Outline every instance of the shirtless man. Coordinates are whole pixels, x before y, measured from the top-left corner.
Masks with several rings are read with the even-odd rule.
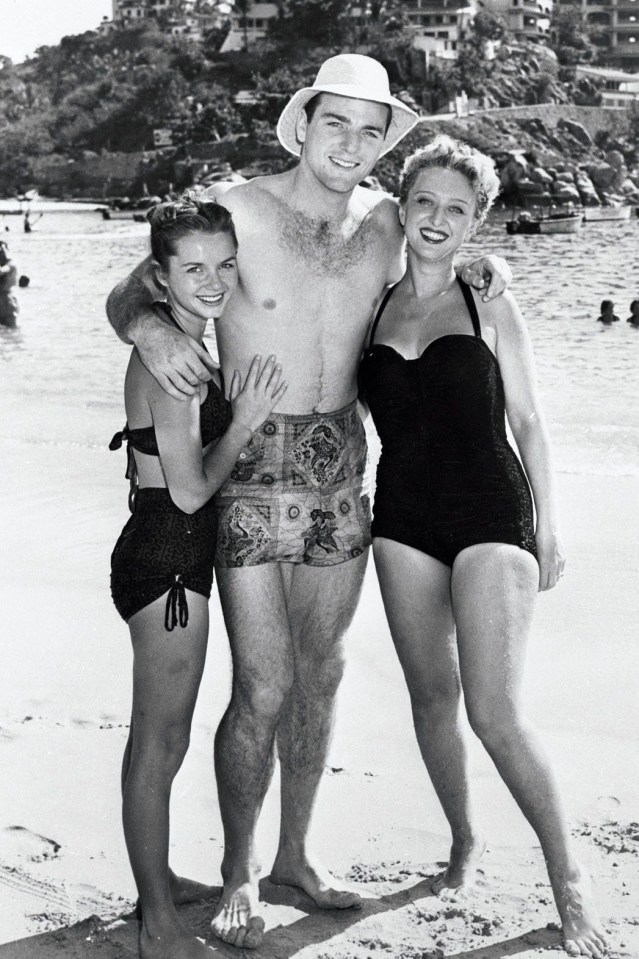
[[[387,73],[375,60],[357,55],[340,55],[325,62],[313,86],[297,92],[277,123],[280,142],[301,161],[286,173],[258,178],[225,191],[223,202],[232,213],[239,241],[239,287],[216,331],[226,383],[234,370],[246,370],[255,354],[276,354],[288,381],[286,413],[275,412],[244,452],[220,496],[220,529],[216,566],[218,585],[233,658],[232,698],[216,735],[215,766],[226,843],[222,867],[224,887],[212,924],[215,935],[239,947],[257,947],[265,927],[258,913],[258,863],[254,840],[256,823],[273,770],[275,741],[281,765],[281,832],[271,881],[300,887],[322,908],[347,908],[361,905],[358,895],[341,887],[310,855],[307,845],[311,817],[328,750],[336,695],[343,669],[343,639],[358,602],[370,544],[368,491],[362,488],[366,454],[364,430],[356,410],[356,373],[372,310],[384,287],[403,275],[402,235],[394,199],[357,186],[416,121],[415,114],[389,94]],[[172,395],[191,394],[208,375],[206,353],[159,321],[148,305],[159,294],[144,263],[109,296],[108,315],[119,336],[136,344],[146,365]],[[482,286],[484,268],[493,274],[486,296],[501,292],[507,267],[482,258],[475,265],[476,285]]]

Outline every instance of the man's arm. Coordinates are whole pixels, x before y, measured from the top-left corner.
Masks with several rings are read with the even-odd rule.
[[[481,291],[483,301],[487,302],[502,294],[512,281],[512,272],[508,264],[502,257],[493,254],[489,254],[477,258],[464,264],[460,263],[455,265],[456,271],[466,283]]]
[[[134,344],[138,332],[148,323],[157,324],[158,318],[152,308],[153,301],[165,299],[165,294],[157,284],[151,266],[151,260],[148,256],[132,273],[114,287],[107,298],[106,309],[108,319],[119,338],[125,343]]]
[[[106,310],[109,321],[120,339],[136,346],[143,363],[167,393],[178,399],[185,399],[197,392],[201,383],[211,379],[211,371],[218,366],[200,344],[168,324],[163,322],[153,308],[153,301],[166,298],[164,292],[157,284],[153,274],[151,257],[147,257],[127,278],[116,285],[107,298]]]

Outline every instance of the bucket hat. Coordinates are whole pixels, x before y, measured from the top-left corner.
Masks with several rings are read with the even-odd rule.
[[[416,124],[419,116],[405,104],[391,95],[387,72],[381,64],[372,58],[357,54],[340,54],[325,61],[320,68],[313,86],[304,88],[296,92],[284,109],[277,124],[277,135],[283,147],[298,158],[301,153],[301,146],[296,137],[296,126],[301,109],[316,95],[321,92],[386,104],[391,107],[392,116],[380,156],[388,153]]]

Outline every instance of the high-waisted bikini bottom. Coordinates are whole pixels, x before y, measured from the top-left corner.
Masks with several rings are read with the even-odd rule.
[[[168,592],[164,626],[170,631],[177,625],[186,626],[188,622],[188,609],[185,588],[209,598],[211,591],[217,530],[216,511],[211,500],[193,514],[184,513],[173,502],[166,488],[141,488],[136,491],[134,510],[117,541],[111,557],[111,592],[117,610],[126,622],[136,613]]]

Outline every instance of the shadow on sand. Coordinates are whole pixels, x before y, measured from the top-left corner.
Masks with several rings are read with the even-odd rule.
[[[291,887],[276,886],[264,878],[260,884],[260,898],[269,905],[291,907],[304,913],[303,917],[268,930],[258,950],[238,950],[217,940],[207,940],[212,949],[212,954],[237,959],[253,956],[257,959],[290,959],[306,947],[328,942],[364,920],[400,909],[410,904],[434,896],[430,888],[434,876],[423,878],[413,886],[376,898],[365,898],[361,910],[321,910],[302,891]],[[75,924],[0,946],[0,959],[74,959],[129,959],[137,956],[138,923],[132,912],[108,923],[93,915]],[[559,934],[541,927],[514,938],[461,952],[443,952],[435,947],[431,953],[426,943],[423,959],[444,955],[456,959],[504,959],[534,950],[558,948]],[[209,933],[213,901],[183,905],[179,909],[185,924],[204,939]]]

